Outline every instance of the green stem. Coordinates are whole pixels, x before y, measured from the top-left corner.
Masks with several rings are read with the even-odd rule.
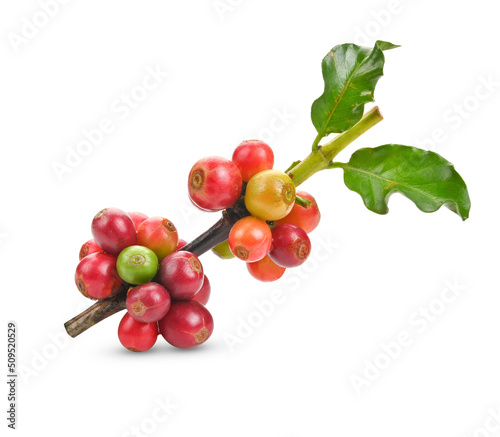
[[[319,132],[315,139],[312,146],[312,150],[313,152],[317,150],[318,150],[319,144],[319,143],[323,137]]]
[[[361,120],[350,129],[336,137],[322,146],[323,153],[327,159],[332,160],[344,149],[351,143],[368,130],[378,123],[383,120],[383,118],[378,107],[376,106],[366,113]]]
[[[331,162],[329,166],[328,165],[328,169],[339,168],[345,169],[346,163],[338,162]]]
[[[288,174],[293,180],[295,185],[298,186],[318,171],[328,168],[335,156],[360,136],[382,120],[383,118],[378,107],[374,107],[364,115],[362,119],[351,128],[329,141],[312,152],[301,162],[290,170]]]
[[[295,200],[295,204],[296,204],[303,207],[307,209],[311,205],[311,201],[307,199],[300,196],[296,196]]]

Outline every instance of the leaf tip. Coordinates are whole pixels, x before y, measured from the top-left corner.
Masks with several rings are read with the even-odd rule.
[[[461,215],[460,213],[460,216],[462,220],[463,221],[467,221],[465,220],[469,219],[469,210],[466,210],[468,211],[464,211]]]
[[[380,40],[377,40],[375,44],[376,45],[383,51],[385,50],[389,50],[401,47],[401,45],[392,44],[392,43]]]

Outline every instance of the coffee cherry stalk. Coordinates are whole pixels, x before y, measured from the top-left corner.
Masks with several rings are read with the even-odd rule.
[[[123,346],[132,351],[146,351],[154,345],[159,334],[174,347],[189,348],[200,346],[213,334],[214,320],[206,307],[212,289],[199,257],[210,250],[222,259],[238,258],[246,264],[249,274],[258,280],[266,282],[279,280],[287,269],[303,264],[313,249],[308,234],[318,226],[321,217],[317,203],[312,194],[295,189],[319,171],[342,168],[346,186],[360,195],[368,209],[381,215],[388,212],[387,202],[392,193],[399,192],[415,203],[423,212],[434,212],[444,205],[464,219],[468,217],[470,201],[465,183],[452,165],[438,154],[411,147],[392,144],[355,151],[348,163],[334,162],[335,157],[350,144],[383,119],[377,106],[364,114],[364,104],[372,101],[375,86],[382,73],[385,60],[383,52],[398,46],[378,40],[372,49],[347,43],[334,47],[323,60],[324,93],[312,104],[312,121],[318,133],[314,140],[311,153],[303,160],[294,162],[285,172],[274,169],[274,153],[269,145],[259,140],[243,141],[235,150],[231,160],[215,156],[204,157],[195,163],[188,175],[188,191],[191,202],[201,210],[211,212],[222,211],[222,217],[210,228],[190,243],[180,240],[175,225],[164,217],[150,217],[138,212],[127,213],[116,208],[106,208],[95,216],[91,226],[93,237],[81,247],[75,278],[76,287],[86,298],[100,299],[89,308],[66,323],[65,328],[70,336],[75,337],[102,320],[122,310],[127,310],[118,328],[118,337]],[[321,140],[331,134],[338,134],[321,145]]]

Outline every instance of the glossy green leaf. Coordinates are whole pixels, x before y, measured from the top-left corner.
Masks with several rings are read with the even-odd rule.
[[[391,49],[399,46],[383,41],[377,41],[373,49],[350,44],[344,44],[336,46],[326,55],[322,62],[322,70],[325,86],[323,94],[313,103],[311,113],[312,121],[318,133],[319,139],[333,133],[340,133],[349,129],[362,118],[365,103],[374,101],[374,89],[379,78],[383,75],[384,57],[383,51]]]
[[[344,169],[344,181],[348,188],[360,194],[367,208],[379,214],[386,214],[388,210],[388,200],[391,194],[399,192],[414,202],[419,209],[425,212],[434,212],[444,205],[452,211],[456,213],[464,220],[468,218],[470,207],[470,200],[465,182],[455,169],[452,164],[436,153],[406,146],[389,144],[374,148],[364,148],[355,152],[348,163],[333,163],[330,167],[339,167]]]

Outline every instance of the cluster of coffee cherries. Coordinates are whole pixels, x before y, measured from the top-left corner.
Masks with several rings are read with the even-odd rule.
[[[221,258],[236,257],[244,261],[250,274],[258,280],[269,282],[279,279],[287,268],[298,266],[305,262],[310,253],[311,243],[307,234],[316,228],[320,220],[320,214],[315,198],[302,190],[297,192],[292,180],[286,173],[273,169],[274,155],[269,145],[259,140],[243,141],[235,150],[231,160],[214,156],[201,159],[191,169],[188,183],[189,195],[193,204],[205,211],[220,211],[233,206],[238,202],[243,202],[250,215],[237,221],[231,229],[228,240],[213,249]]]
[[[170,220],[162,217],[150,217],[138,212],[127,213],[117,208],[108,208],[99,212],[93,219],[91,228],[93,237],[82,246],[74,279],[79,290],[85,297],[93,299],[104,299],[112,296],[122,289],[127,289],[126,304],[127,311],[118,326],[118,337],[123,346],[132,351],[146,351],[154,345],[160,333],[170,345],[180,348],[192,348],[205,342],[213,332],[213,318],[205,307],[210,295],[210,283],[197,256],[181,249],[187,244],[184,240],[180,240],[175,226]]]

